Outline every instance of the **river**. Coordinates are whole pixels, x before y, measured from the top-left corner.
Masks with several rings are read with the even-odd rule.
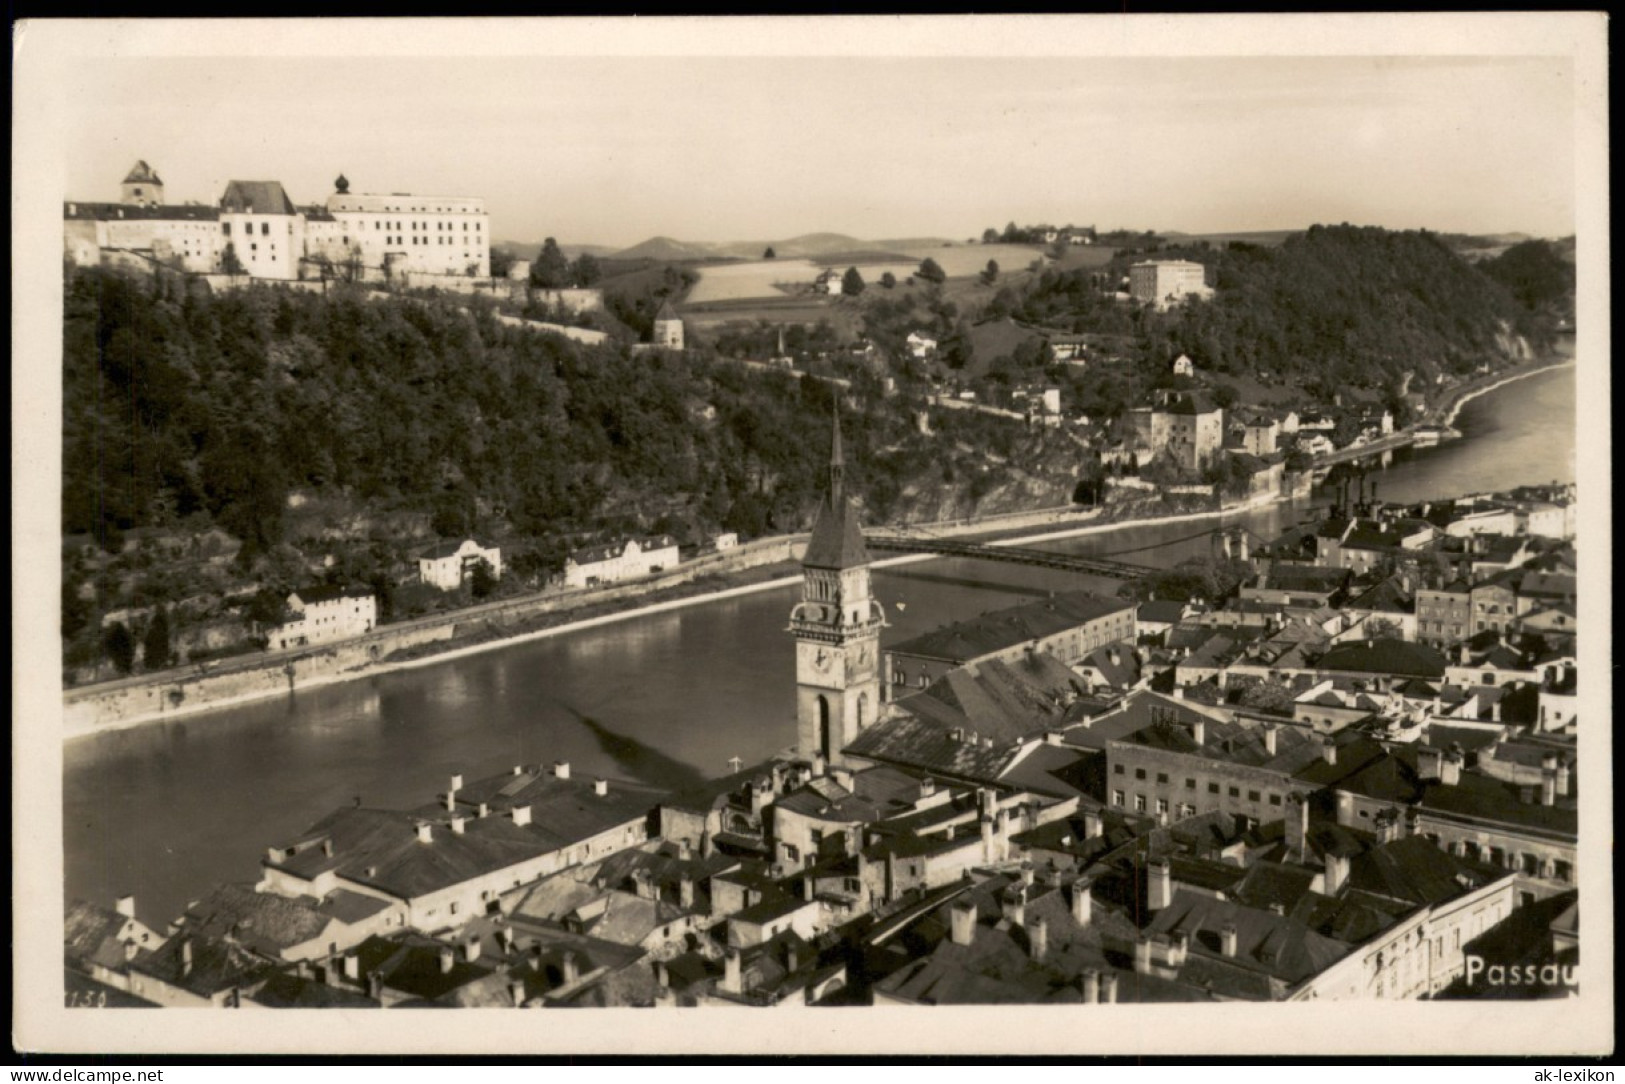
[[[794,743],[793,652],[785,627],[797,588],[789,586],[600,626],[433,665],[305,691],[288,697],[77,739],[63,747],[66,893],[108,904],[119,894],[135,893],[142,919],[161,925],[220,880],[255,880],[263,850],[359,796],[369,806],[412,806],[428,801],[454,771],[475,777],[518,763],[569,760],[576,771],[678,786],[726,772],[729,757],[757,761]],[[1575,369],[1569,367],[1516,382],[1467,403],[1456,422],[1465,439],[1434,447],[1399,451],[1378,477],[1383,500],[1409,501],[1574,478]],[[891,622],[882,642],[895,643],[939,625],[1064,589],[1116,590],[1116,583],[1059,571],[959,559],[942,559],[875,572],[875,587]],[[1164,565],[1208,551],[1205,522],[1136,527],[1042,544],[1058,551],[1098,555],[1138,549],[1125,560]],[[1229,519],[1268,538],[1307,513],[1302,503],[1252,511]]]

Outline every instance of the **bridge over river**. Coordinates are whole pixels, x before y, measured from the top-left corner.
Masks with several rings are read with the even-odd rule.
[[[866,535],[865,544],[871,550],[975,558],[1065,570],[1121,579],[1135,579],[1158,570],[1152,567],[1106,559],[994,544],[955,541],[937,538],[902,537],[889,535]]]

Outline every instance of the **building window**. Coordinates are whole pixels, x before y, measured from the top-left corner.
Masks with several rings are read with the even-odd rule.
[[[1208,785],[1208,793],[1216,795],[1220,793],[1220,784],[1211,782]]]
[[[262,236],[269,234],[269,222],[265,222],[261,224],[262,228]]]
[[[1169,781],[1169,776],[1165,773],[1157,773],[1156,780],[1158,784],[1167,784]]]
[[[1281,795],[1272,793],[1269,796],[1269,803],[1274,806],[1280,806],[1282,803]]]
[[[1185,783],[1186,789],[1196,789],[1197,784],[1195,778],[1186,778]]]
[[[1125,774],[1125,767],[1121,762],[1113,765],[1113,774],[1120,775]]]
[[[1124,806],[1125,796],[1123,790],[1114,790],[1112,793],[1112,805],[1119,807]]]
[[[1169,802],[1165,799],[1160,798],[1156,800],[1156,812],[1163,815],[1169,811]]]
[[[1248,800],[1255,803],[1261,801],[1261,795],[1259,791],[1255,790],[1250,790],[1248,793]]]
[[[1135,779],[1143,781],[1148,777],[1145,769],[1135,769]]]
[[[1232,798],[1240,798],[1240,793],[1239,788],[1234,786],[1228,787],[1228,796]]]
[[[1147,807],[1145,795],[1135,795],[1135,810],[1138,812],[1145,812]]]
[[[231,236],[231,222],[222,222],[222,231],[225,236]]]

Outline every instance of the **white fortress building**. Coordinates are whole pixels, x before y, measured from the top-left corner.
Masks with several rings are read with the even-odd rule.
[[[118,203],[68,201],[65,205],[65,257],[78,266],[94,266],[112,253],[128,253],[197,274],[240,272],[257,279],[291,280],[333,277],[374,280],[410,275],[431,280],[436,277],[485,278],[490,274],[489,219],[481,197],[351,193],[348,179],[340,174],[324,205],[297,206],[279,182],[232,180],[217,205],[164,203],[164,184],[152,168],[142,160],[129,172]]]

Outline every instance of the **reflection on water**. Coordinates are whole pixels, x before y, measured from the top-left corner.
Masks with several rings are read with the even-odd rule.
[[[757,761],[794,743],[793,645],[784,628],[797,588],[788,586],[524,643],[496,651],[161,724],[97,735],[64,746],[64,805],[67,890],[105,903],[125,892],[137,893],[143,918],[163,923],[217,880],[255,880],[261,849],[361,796],[369,805],[410,806],[427,801],[454,771],[474,776],[506,770],[512,763],[566,760],[585,774],[640,778],[666,787],[724,773],[731,756]],[[1471,439],[1400,453],[1379,479],[1384,499],[1411,500],[1572,476],[1573,370],[1523,381],[1468,404],[1457,423]],[[1116,592],[1117,581],[1024,566],[952,559],[876,571],[875,588],[890,621],[882,643],[896,643],[938,626],[1065,589]],[[1034,544],[1055,551],[1099,556],[1135,549],[1125,560],[1162,566],[1209,553],[1210,520],[1153,526]],[[1268,536],[1307,514],[1308,505],[1280,506],[1225,519]]]

